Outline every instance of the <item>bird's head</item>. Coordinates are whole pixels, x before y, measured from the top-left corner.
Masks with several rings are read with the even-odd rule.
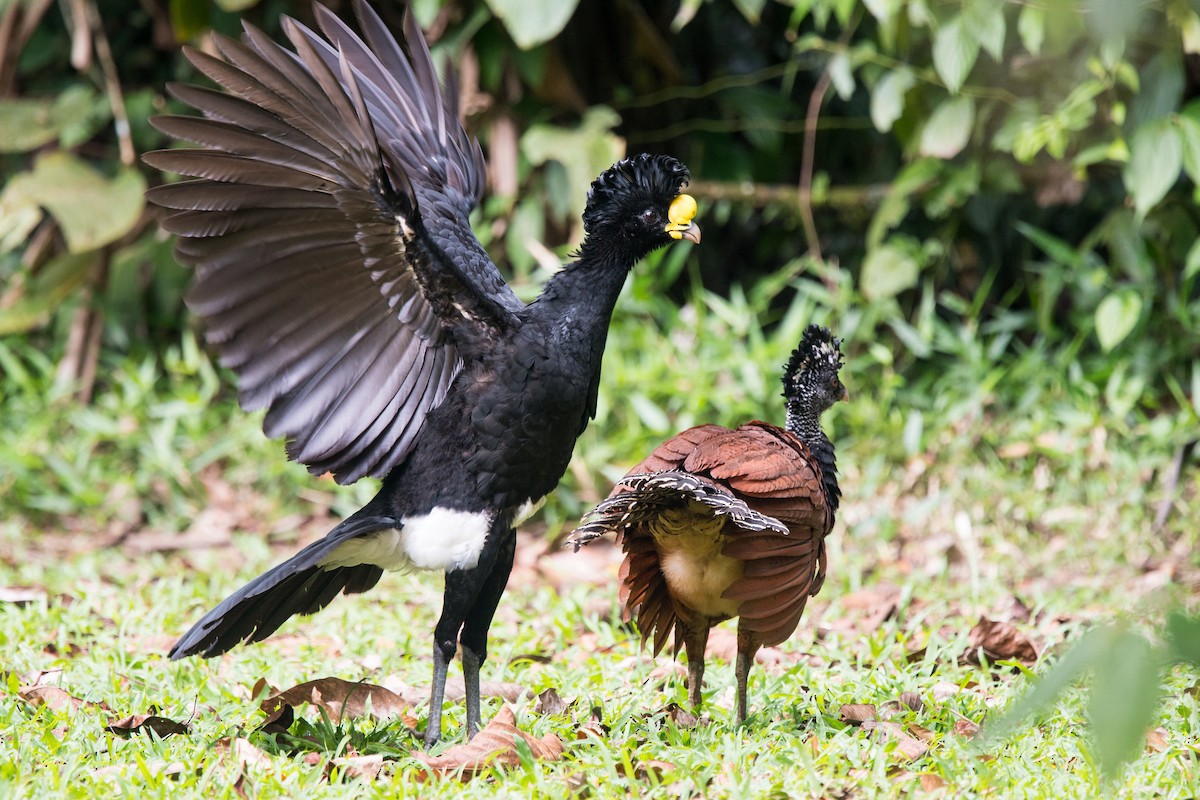
[[[628,250],[637,258],[674,241],[686,239],[694,243],[700,243],[700,229],[693,221],[697,208],[695,200],[689,195],[680,193],[691,177],[686,167],[676,159],[669,156],[643,154],[617,162],[595,180],[590,188],[583,218],[585,231],[589,239],[604,240]]]
[[[838,374],[843,364],[843,355],[840,349],[841,341],[833,336],[828,329],[812,323],[806,329],[798,346],[793,352],[785,367],[783,382],[790,426],[794,415],[817,417],[840,400],[848,399],[848,393]]]

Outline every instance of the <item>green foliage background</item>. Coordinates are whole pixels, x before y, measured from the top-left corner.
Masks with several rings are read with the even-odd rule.
[[[1122,440],[1129,458],[1161,462],[1172,452],[1187,466],[1200,425],[1200,91],[1200,4],[1194,0],[561,0],[415,0],[437,57],[461,66],[469,128],[481,137],[491,166],[492,193],[475,220],[480,239],[528,298],[578,239],[584,192],[593,176],[625,152],[670,151],[692,167],[704,236],[701,248],[672,250],[636,272],[615,318],[599,418],[581,440],[580,457],[544,514],[552,530],[568,524],[654,440],[689,424],[778,417],[776,368],[810,319],[829,324],[848,341],[850,391],[872,399],[834,414],[839,443],[856,449],[864,496],[906,459],[963,440],[994,468],[1005,446],[1058,457],[1102,430]],[[57,529],[82,516],[88,526],[143,525],[177,529],[205,503],[204,471],[215,464],[232,483],[253,487],[297,485],[303,471],[278,459],[244,457],[263,450],[254,421],[235,410],[233,385],[200,347],[182,300],[188,278],[141,196],[164,178],[141,165],[137,154],[170,145],[146,123],[150,114],[180,110],[163,89],[170,80],[195,80],[179,45],[205,46],[214,31],[236,36],[243,17],[278,37],[281,13],[311,21],[309,4],[300,0],[0,0],[0,422],[15,435],[0,438],[0,512],[36,530]],[[339,512],[352,509],[372,488],[360,485],[340,494],[304,489]],[[1157,683],[1158,663],[1140,674],[1141,686]],[[398,28],[398,4],[377,4]],[[1055,477],[1080,481],[1091,464]]]

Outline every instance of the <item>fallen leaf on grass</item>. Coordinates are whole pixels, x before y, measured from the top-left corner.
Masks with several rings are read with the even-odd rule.
[[[972,738],[979,732],[980,726],[972,720],[965,718],[959,718],[954,721],[953,728],[955,734],[964,738]]]
[[[461,773],[463,779],[469,779],[478,772],[495,765],[515,766],[521,762],[515,742],[519,739],[524,742],[535,760],[554,761],[561,759],[563,752],[562,742],[553,732],[539,740],[515,727],[515,715],[511,707],[505,705],[490,722],[469,741],[449,748],[439,756],[433,757],[419,751],[413,753],[430,771],[444,775],[448,773]]]
[[[919,782],[923,791],[930,792],[945,788],[949,786],[948,782],[941,777],[933,773],[923,773],[919,775]]]
[[[558,693],[553,687],[546,689],[538,695],[534,707],[534,713],[542,715],[556,715],[563,714],[568,709],[569,705]]]
[[[1146,736],[1145,735],[1146,743],[1145,747],[1147,752],[1161,753],[1168,749],[1167,731],[1164,728],[1160,727],[1147,731]]]
[[[685,728],[689,728],[697,726],[699,721],[695,714],[688,710],[681,707],[678,703],[672,702],[665,709],[667,716],[676,727]]]
[[[27,702],[36,707],[44,706],[56,711],[75,710],[82,708],[92,708],[105,711],[111,710],[102,702],[95,702],[79,699],[57,686],[43,685],[22,688],[18,692],[19,696]]]
[[[247,739],[239,738],[224,737],[216,742],[213,748],[221,758],[232,758],[240,771],[249,766],[264,769],[271,767],[274,763],[270,755],[255,745]]]
[[[937,735],[931,730],[920,725],[914,724],[910,724],[905,729],[908,734],[927,744],[931,744]]]
[[[380,754],[349,756],[336,758],[331,761],[332,765],[337,767],[340,773],[344,776],[352,777],[370,781],[377,779],[384,763],[384,757]]]
[[[8,603],[19,606],[23,606],[35,602],[46,600],[48,596],[45,589],[38,587],[5,586],[0,588],[0,603]]]
[[[275,693],[262,702],[261,709],[270,716],[275,714],[284,706],[293,707],[306,703],[311,704],[325,711],[331,720],[337,721],[370,715],[382,719],[397,717],[408,727],[416,728],[416,719],[407,713],[413,705],[389,689],[367,683],[346,681],[335,677],[328,677],[306,682],[281,692]]]
[[[841,720],[852,725],[861,725],[868,721],[876,719],[876,707],[872,704],[843,704],[840,709]]]
[[[917,692],[903,692],[898,699],[901,704],[914,712],[920,712],[925,707],[922,699]]]
[[[883,738],[897,741],[896,752],[909,761],[915,760],[923,756],[928,750],[928,745],[915,737],[908,734],[899,724],[886,721],[868,720],[863,723],[863,730],[868,732],[876,739],[881,733]]]
[[[981,665],[981,654],[991,662],[1002,660],[1015,660],[1027,666],[1034,664],[1038,658],[1038,652],[1032,642],[1013,625],[982,617],[969,633],[968,647],[962,658],[965,663]]]
[[[591,709],[589,720],[583,725],[578,728],[575,735],[576,740],[582,740],[590,737],[605,740],[609,733],[609,727],[603,724],[603,711],[601,706],[597,705]]]
[[[168,718],[152,714],[145,715],[132,715],[118,721],[110,723],[104,730],[127,738],[137,733],[152,732],[159,738],[164,738],[171,735],[186,734],[190,732],[190,728],[187,724],[177,722]]]

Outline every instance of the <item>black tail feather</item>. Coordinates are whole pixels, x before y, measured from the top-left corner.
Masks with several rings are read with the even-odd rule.
[[[241,642],[258,642],[270,636],[291,616],[312,614],[323,608],[340,593],[360,593],[374,587],[384,571],[373,563],[324,569],[320,565],[321,561],[340,545],[353,538],[375,532],[399,527],[399,521],[391,517],[363,515],[361,511],[336,527],[322,539],[310,545],[292,558],[264,573],[233,593],[196,623],[171,649],[169,657],[174,660],[193,655],[211,657],[222,654]]]

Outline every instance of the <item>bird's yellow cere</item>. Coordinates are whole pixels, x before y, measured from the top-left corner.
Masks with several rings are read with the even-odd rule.
[[[697,212],[697,204],[695,199],[687,194],[680,194],[671,203],[668,210],[669,223],[665,229],[669,236],[677,240],[686,239],[696,244],[700,243],[700,228],[692,221]]]

